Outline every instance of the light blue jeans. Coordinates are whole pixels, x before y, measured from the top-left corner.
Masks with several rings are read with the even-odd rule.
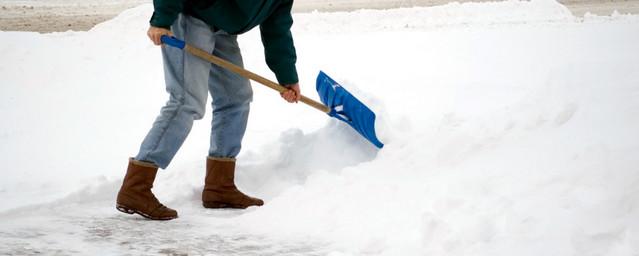
[[[153,163],[163,169],[167,167],[185,140],[191,129],[194,121],[203,118],[209,91],[212,98],[212,126],[211,130],[209,156],[216,157],[235,158],[240,151],[242,139],[246,129],[249,112],[249,106],[252,99],[252,89],[248,80],[238,75],[176,48],[164,45],[162,49],[166,89],[170,96],[169,100],[161,110],[151,129],[142,143],[138,154],[134,159]],[[171,29],[175,36],[182,39],[191,45],[204,50],[233,63],[239,66],[243,66],[242,58],[237,41],[237,37],[220,30],[215,31],[201,20],[186,15],[180,14]]]

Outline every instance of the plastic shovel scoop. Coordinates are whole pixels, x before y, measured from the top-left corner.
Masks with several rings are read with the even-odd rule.
[[[366,106],[332,79],[322,72],[317,76],[316,88],[323,104],[302,95],[300,101],[335,118],[347,123],[365,138],[377,147],[382,149],[383,145],[377,138],[374,130],[375,118],[375,114]],[[267,79],[202,50],[187,44],[185,42],[174,37],[162,36],[161,40],[164,44],[184,50],[194,55],[233,72],[248,79],[255,81],[281,93],[289,90],[287,88]]]
[[[365,105],[340,85],[322,71],[319,72],[316,82],[316,89],[322,102],[332,110],[327,114],[347,123],[359,133],[373,144],[379,148],[383,148],[383,143],[377,139],[374,126],[375,124],[376,115]]]

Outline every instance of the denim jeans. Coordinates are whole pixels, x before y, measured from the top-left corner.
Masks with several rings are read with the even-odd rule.
[[[209,91],[212,98],[212,122],[209,155],[213,157],[235,158],[240,151],[242,139],[246,129],[249,112],[249,106],[252,99],[252,89],[248,80],[236,74],[208,62],[179,49],[168,46],[162,46],[166,90],[170,96],[141,145],[140,151],[134,159],[154,163],[163,169],[167,167],[185,140],[191,129],[194,121],[203,118]],[[242,58],[237,41],[237,37],[220,30],[215,31],[203,21],[186,15],[180,14],[171,29],[177,38],[181,38],[189,44],[204,50],[233,63],[239,66],[243,66]]]

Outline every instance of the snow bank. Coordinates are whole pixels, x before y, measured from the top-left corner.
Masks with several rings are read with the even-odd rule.
[[[355,12],[296,14],[294,30],[303,92],[314,97],[314,78],[319,69],[324,70],[370,106],[379,116],[379,134],[386,147],[379,152],[346,126],[307,107],[285,104],[272,92],[257,85],[244,149],[239,158],[238,183],[244,191],[266,198],[266,206],[245,211],[207,211],[198,206],[208,140],[208,121],[197,122],[187,142],[167,171],[160,174],[154,191],[166,204],[178,208],[182,218],[168,224],[140,223],[133,218],[116,213],[112,206],[128,157],[134,153],[165,99],[159,51],[144,36],[151,5],[131,9],[85,33],[70,32],[47,34],[0,32],[0,51],[6,60],[0,68],[3,83],[0,87],[0,157],[5,167],[0,170],[0,214],[3,218],[0,252],[23,254],[39,250],[75,254],[176,253],[361,255],[635,255],[639,250],[639,171],[639,126],[639,17],[616,14],[607,18],[593,16],[577,19],[555,1],[478,3],[452,4],[437,7]],[[254,31],[239,38],[247,69],[273,77],[265,66],[258,32]],[[142,242],[140,234],[154,233]]]
[[[420,30],[456,26],[456,27],[485,25],[531,23],[546,23],[569,22],[575,20],[570,11],[560,4],[553,0],[520,1],[510,0],[511,1],[476,3],[463,3],[453,2],[445,5],[430,7],[402,8],[390,11],[384,10],[362,10],[351,12],[335,12],[329,17],[322,13],[317,11],[310,14],[303,14],[310,17],[307,19],[296,19],[296,27],[311,33],[336,33],[358,31],[373,31]],[[336,21],[340,22],[335,25]]]

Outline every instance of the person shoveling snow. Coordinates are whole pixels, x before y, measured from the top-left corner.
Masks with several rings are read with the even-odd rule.
[[[202,199],[204,208],[244,208],[263,205],[263,200],[244,195],[234,184],[235,158],[239,153],[247,123],[252,93],[248,79],[254,80],[279,92],[283,99],[293,104],[300,101],[350,125],[361,135],[379,148],[384,146],[376,137],[374,128],[375,114],[336,82],[321,71],[318,77],[316,88],[324,105],[301,95],[295,64],[296,54],[290,29],[293,23],[291,13],[292,1],[267,1],[257,4],[178,2],[156,1],[148,35],[155,45],[167,44],[171,47],[162,47],[165,72],[165,80],[170,99],[144,140],[136,157],[130,159],[128,169],[118,196],[116,207],[119,211],[130,214],[136,213],[153,220],[169,220],[177,217],[177,212],[164,206],[156,199],[151,190],[158,168],[166,168],[186,138],[194,121],[203,118],[208,91],[212,94],[213,116],[209,155],[207,159],[205,184]],[[236,35],[246,32],[259,24],[267,65],[276,74],[278,84],[242,68],[242,59]]]
[[[177,212],[161,204],[151,191],[158,168],[166,169],[189,133],[194,121],[203,118],[208,92],[212,97],[213,117],[209,155],[206,161],[206,174],[204,190],[202,194],[203,205],[207,208],[244,208],[263,205],[263,200],[244,195],[234,184],[235,158],[240,151],[243,137],[246,129],[252,93],[248,79],[173,47],[162,47],[166,88],[171,96],[142,143],[138,155],[130,159],[125,177],[117,198],[117,209],[128,214],[136,213],[153,220],[167,220],[177,218]],[[204,1],[179,1],[159,0],[154,2],[154,11],[147,34],[154,44],[161,45],[161,36],[168,35],[183,38],[194,45],[239,66],[243,66],[241,53],[237,41],[237,36],[259,25],[265,50],[266,62],[277,78],[278,82],[289,89],[280,94],[287,102],[297,102],[301,97],[296,68],[296,54],[290,29],[293,21],[291,14],[292,0],[270,0],[258,2]]]

